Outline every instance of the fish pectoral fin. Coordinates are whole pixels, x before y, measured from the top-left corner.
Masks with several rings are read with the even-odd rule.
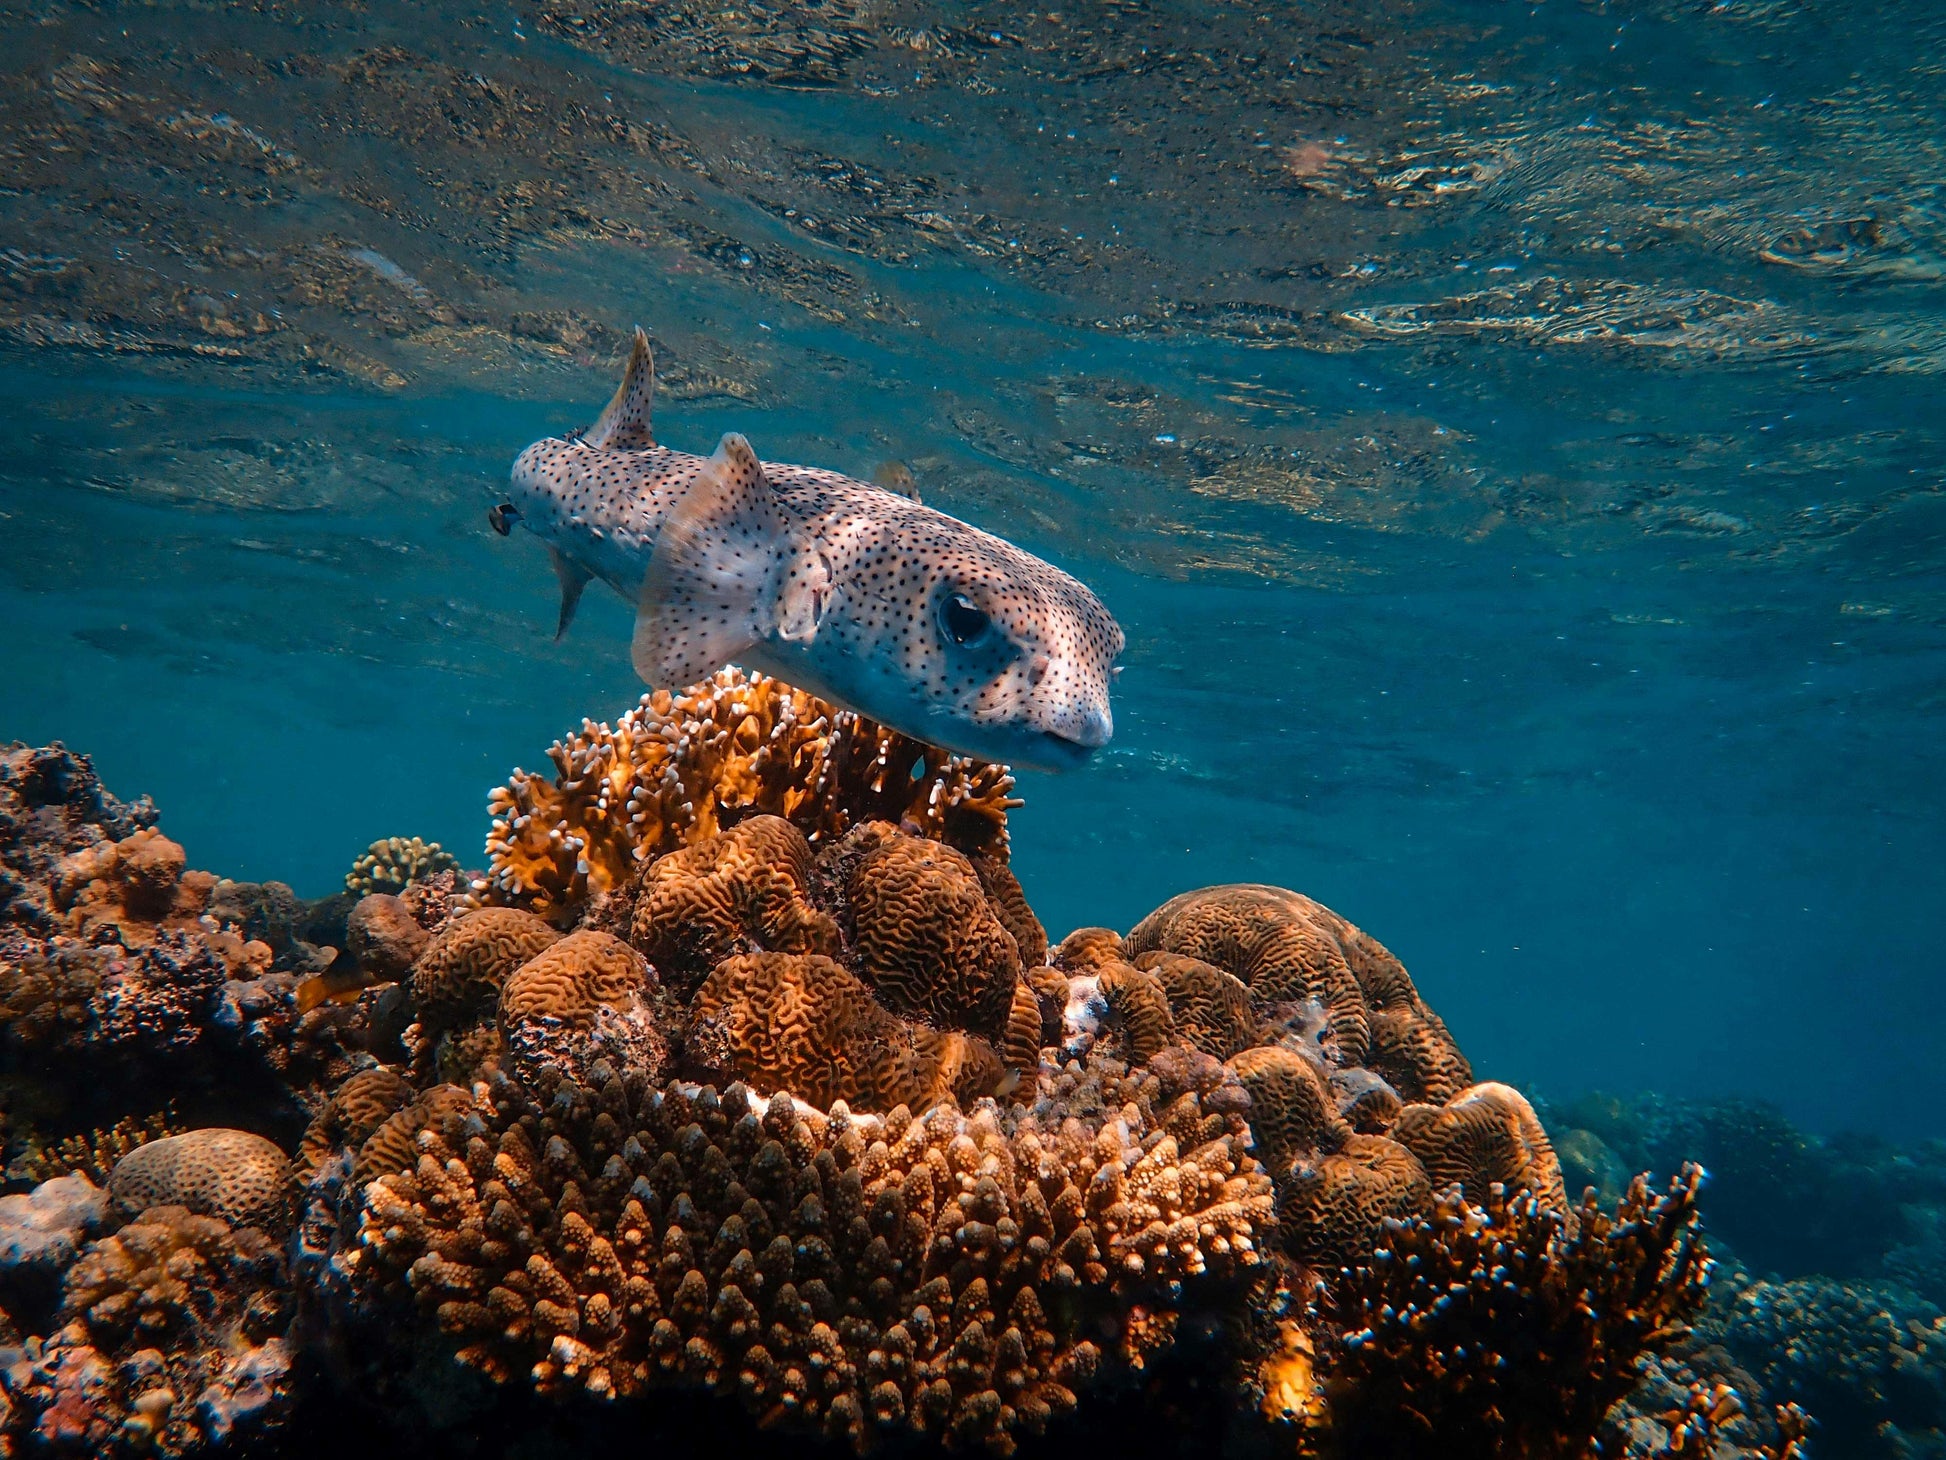
[[[774,630],[778,638],[797,644],[808,645],[814,641],[826,608],[831,601],[833,580],[829,562],[813,542],[800,546],[787,563],[776,591],[776,618]]]
[[[753,450],[742,435],[729,433],[661,526],[642,586],[631,650],[635,670],[651,687],[681,688],[697,682],[765,638],[773,628],[778,557],[784,545],[783,523],[772,489]]]
[[[594,424],[582,438],[588,446],[605,449],[644,449],[656,446],[650,426],[655,373],[652,354],[646,333],[638,326],[634,331],[632,346],[620,386]]]
[[[548,549],[549,558],[560,587],[560,604],[556,635],[557,642],[564,637],[573,619],[585,588],[594,576],[588,569],[570,559],[557,548],[550,545]]]

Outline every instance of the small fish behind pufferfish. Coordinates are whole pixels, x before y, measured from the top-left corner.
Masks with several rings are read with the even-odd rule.
[[[730,432],[707,459],[656,445],[649,424],[655,374],[647,336],[638,328],[621,385],[592,428],[579,435],[546,438],[528,447],[514,464],[510,497],[488,514],[499,534],[519,524],[546,543],[562,591],[557,636],[566,632],[587,582],[599,578],[637,607],[632,663],[651,687],[684,688],[731,662],[778,678],[936,746],[994,761],[1054,770],[1078,765],[1112,736],[1109,686],[1126,639],[1110,612],[1084,584],[1014,545],[892,491],[827,470],[759,461],[743,436]]]

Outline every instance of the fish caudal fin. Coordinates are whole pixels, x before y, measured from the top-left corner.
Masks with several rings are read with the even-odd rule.
[[[700,680],[765,638],[773,628],[776,566],[785,547],[783,522],[762,467],[744,436],[729,432],[662,526],[643,581],[632,645],[632,659],[639,676],[653,687],[680,688]]]
[[[631,353],[617,391],[596,421],[582,439],[589,446],[606,449],[647,449],[656,445],[651,428],[651,414],[654,385],[654,363],[646,333],[638,326],[634,331]]]
[[[564,637],[573,619],[585,588],[594,576],[590,571],[570,559],[557,548],[549,545],[548,555],[559,584],[561,596],[556,635],[557,642]]]

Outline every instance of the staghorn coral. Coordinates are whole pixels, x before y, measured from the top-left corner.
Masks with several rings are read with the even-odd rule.
[[[1530,1190],[1542,1205],[1558,1212],[1569,1209],[1560,1167],[1545,1131],[1526,1098],[1507,1085],[1489,1082],[1468,1087],[1442,1107],[1413,1104],[1403,1108],[1391,1129],[1392,1137],[1416,1155],[1436,1188],[1459,1185],[1467,1199],[1477,1205],[1485,1201],[1493,1184],[1501,1184],[1509,1191]]]
[[[712,1072],[768,1090],[784,1090],[821,1106],[840,1099],[864,1111],[887,1111],[902,1105],[918,1110],[950,1097],[968,1100],[997,1091],[1005,1078],[1000,1057],[986,1041],[958,1032],[937,1030],[894,1015],[851,972],[822,955],[754,954],[727,959],[711,974],[693,1000],[688,1059]]]
[[[744,815],[769,812],[790,820],[814,842],[838,838],[855,823],[875,819],[908,822],[926,836],[1003,854],[1013,780],[1007,769],[948,755],[764,676],[728,669],[679,695],[657,690],[610,726],[586,721],[579,733],[549,748],[553,777],[518,771],[492,794],[487,876],[474,889],[488,902],[525,907],[557,920],[591,895],[627,886],[643,861],[714,836]]]
[[[503,986],[516,970],[560,937],[559,932],[533,914],[510,908],[485,908],[456,919],[427,946],[414,965],[410,979],[413,1005],[422,1034],[429,1037],[487,1018],[496,1011]]]
[[[436,842],[429,843],[418,837],[406,838],[392,836],[375,841],[354,862],[344,879],[345,890],[362,896],[379,893],[394,894],[401,892],[411,883],[438,873],[458,870],[459,861]]]
[[[1693,1166],[1659,1194],[1639,1178],[1612,1214],[1589,1199],[1571,1213],[1545,1207],[1531,1193],[1492,1192],[1479,1207],[1448,1190],[1428,1215],[1392,1225],[1382,1240],[1324,1278],[1305,1305],[1304,1324],[1318,1343],[1322,1410],[1301,1432],[1301,1451],[1332,1456],[1437,1453],[1452,1457],[1554,1457],[1586,1454],[1603,1414],[1635,1384],[1637,1359],[1678,1334],[1704,1303],[1708,1266],[1697,1229],[1696,1193],[1703,1173]]]
[[[210,1126],[144,1143],[117,1162],[109,1178],[109,1192],[119,1206],[131,1214],[160,1206],[179,1207],[235,1225],[278,1229],[287,1221],[289,1162],[281,1149],[264,1137],[238,1130]]]
[[[1022,971],[1017,945],[986,899],[984,887],[968,857],[953,848],[903,833],[886,822],[870,822],[855,828],[819,858],[818,880],[830,889],[857,973],[893,1012],[965,1030],[997,1042],[1005,1033]]]
[[[753,951],[836,954],[839,934],[832,918],[809,902],[813,854],[801,830],[779,816],[762,814],[743,821],[729,831],[657,858],[644,872],[633,915],[630,938],[680,992],[691,993],[713,967],[734,953]]]
[[[1269,1190],[1232,1133],[1186,1153],[1164,1129],[1140,1086],[1095,1090],[1114,1117],[1086,1121],[1060,1101],[1043,1110],[940,1106],[919,1118],[898,1107],[883,1119],[804,1110],[782,1093],[762,1103],[743,1089],[656,1087],[610,1074],[593,1089],[565,1086],[542,1108],[512,1082],[419,1136],[417,1163],[370,1186],[353,1276],[365,1289],[411,1297],[438,1318],[467,1361],[500,1379],[529,1374],[541,1388],[626,1396],[665,1384],[736,1393],[753,1413],[863,1447],[879,1434],[917,1434],[1001,1453],[1073,1406],[1101,1370],[1129,1363],[1170,1329],[1143,1319],[1136,1304],[1179,1283],[1246,1273],[1257,1265],[1256,1225],[1268,1218]],[[1197,1126],[1193,1095],[1175,1119]]]
[[[292,1353],[286,1336],[291,1318],[281,1253],[260,1231],[163,1205],[88,1247],[66,1275],[59,1328],[48,1341],[30,1340],[5,1377],[18,1409],[14,1423],[49,1448],[113,1457],[202,1453],[217,1443],[273,1433],[289,1412]]]

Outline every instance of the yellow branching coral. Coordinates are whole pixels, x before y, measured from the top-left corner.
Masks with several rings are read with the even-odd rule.
[[[791,820],[813,843],[835,838],[857,821],[885,819],[966,849],[1005,848],[1006,812],[1018,803],[1007,768],[949,755],[768,677],[729,669],[678,695],[657,691],[611,725],[585,721],[580,732],[549,748],[553,775],[518,771],[488,799],[493,822],[487,842],[488,874],[474,891],[487,902],[521,906],[555,918],[591,894],[623,887],[647,859],[711,837],[750,813],[768,812]]]

